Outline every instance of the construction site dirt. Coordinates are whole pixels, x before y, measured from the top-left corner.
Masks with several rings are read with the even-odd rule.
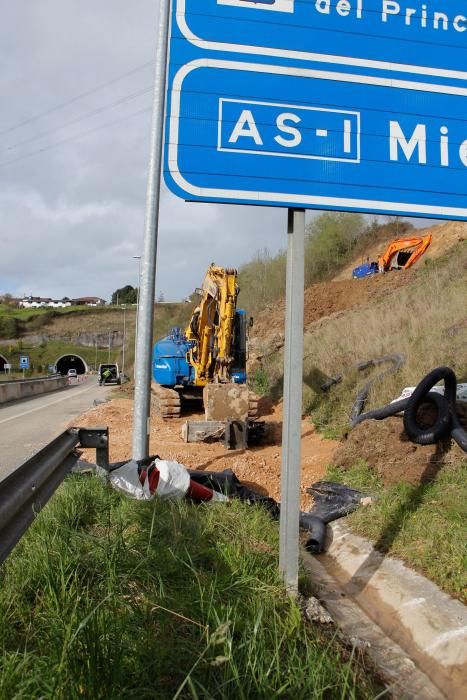
[[[314,482],[324,478],[327,466],[332,463],[349,469],[357,458],[365,460],[388,485],[402,480],[417,484],[434,476],[443,465],[459,461],[464,453],[451,439],[435,445],[416,445],[405,436],[401,417],[393,417],[382,421],[369,421],[357,426],[342,442],[322,437],[308,418],[302,419],[301,464],[301,510],[309,510],[312,500],[305,490]],[[179,419],[163,420],[157,415],[151,416],[150,454],[177,461],[190,469],[217,471],[232,469],[241,481],[264,494],[280,501],[282,406],[282,402],[274,404],[268,399],[260,399],[259,411],[261,418],[266,424],[266,438],[263,444],[244,450],[225,450],[223,441],[208,443],[186,443],[181,436],[182,427],[186,420],[203,420],[204,413],[186,415]],[[80,427],[108,426],[110,438],[110,459],[113,463],[131,458],[133,401],[126,398],[117,398],[98,406],[82,415],[79,420]],[[83,458],[92,462],[94,451],[83,451]],[[462,416],[463,422],[467,420],[467,416]]]
[[[245,450],[225,450],[223,442],[205,443],[185,443],[181,435],[182,426],[188,417],[192,420],[203,420],[204,412],[166,421],[155,415],[151,417],[150,454],[156,454],[163,458],[177,461],[190,469],[217,471],[232,469],[240,480],[259,492],[280,501],[282,402],[274,405],[268,400],[262,399],[259,412],[267,427],[267,437],[264,444]],[[79,420],[80,427],[104,425],[109,427],[110,461],[115,462],[130,459],[133,421],[133,401],[125,398],[118,398],[100,405],[82,415]],[[312,483],[324,477],[326,466],[333,461],[333,455],[338,445],[337,441],[326,439],[319,434],[309,419],[302,419],[302,441],[301,510],[309,510],[313,500],[305,491]],[[83,451],[83,458],[91,461],[95,458],[93,451]]]
[[[461,449],[450,437],[436,444],[422,445],[411,442],[405,434],[401,417],[390,417],[383,421],[369,420],[355,427],[341,443],[333,455],[333,462],[344,468],[351,468],[358,458],[367,463],[383,481],[386,486],[402,481],[406,481],[415,485],[433,480],[444,465],[460,463],[464,455]]]

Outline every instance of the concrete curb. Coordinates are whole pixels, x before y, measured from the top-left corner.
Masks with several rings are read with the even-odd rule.
[[[379,628],[405,652],[447,698],[461,700],[467,696],[467,608],[460,602],[451,598],[430,581],[407,567],[400,561],[386,557],[375,550],[369,542],[355,535],[341,523],[333,523],[328,526],[329,541],[326,553],[315,558],[326,574],[336,583],[347,597],[354,601]],[[406,697],[431,698],[426,689],[424,694],[406,695]]]

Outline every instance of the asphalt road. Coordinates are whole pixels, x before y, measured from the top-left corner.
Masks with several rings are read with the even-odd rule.
[[[14,469],[65,429],[68,424],[76,417],[94,406],[94,399],[103,399],[107,397],[113,387],[99,387],[95,376],[87,378],[80,384],[23,401],[19,401],[0,406],[0,481]]]

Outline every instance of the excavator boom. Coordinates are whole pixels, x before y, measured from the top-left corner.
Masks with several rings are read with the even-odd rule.
[[[226,269],[212,264],[207,271],[200,292],[200,302],[193,314],[185,333],[187,340],[193,342],[188,354],[188,361],[195,371],[194,386],[204,386],[212,381],[223,382],[230,381],[233,358],[232,353],[233,332],[238,291],[237,280],[237,271],[233,269]]]

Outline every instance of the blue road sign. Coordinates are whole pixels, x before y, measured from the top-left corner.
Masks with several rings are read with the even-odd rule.
[[[292,60],[284,48],[282,63],[264,63],[264,54],[251,55],[199,45],[180,30],[182,16],[188,21],[199,16],[199,3],[178,0],[173,14],[166,137],[165,179],[171,191],[188,200],[229,202],[324,209],[349,210],[467,220],[467,81],[458,70],[455,78],[402,74],[399,62],[391,75],[385,70],[351,71],[348,65],[332,66],[314,61]],[[284,17],[294,18],[296,30],[302,12],[314,13],[318,4],[313,0],[283,0],[246,8],[250,0],[213,0],[206,3],[204,31],[225,12],[256,18],[256,39],[266,42],[264,31],[286,43],[289,29]],[[446,21],[439,15],[448,13],[457,28],[464,25],[458,0],[446,0],[441,9],[435,7],[438,24]],[[328,8],[342,19],[351,17],[342,13],[348,6],[357,7],[356,0],[332,0]],[[388,13],[403,2],[362,0],[361,11],[383,5]],[[459,32],[459,57],[458,67],[467,67],[467,33]],[[351,45],[343,32],[336,38],[334,51],[351,56]],[[421,43],[428,26],[414,30],[414,38]],[[314,41],[315,27],[306,25],[310,43]],[[359,40],[362,47],[372,44],[363,33]],[[448,70],[440,57],[436,70]],[[242,25],[246,37],[250,20]],[[415,22],[416,14],[403,15]],[[399,44],[394,40],[394,58]],[[216,25],[222,39],[221,23]],[[417,58],[425,54],[417,49]]]
[[[29,356],[27,355],[20,355],[19,360],[19,365],[20,369],[29,369]]]
[[[185,39],[203,50],[241,53],[264,57],[335,63],[368,69],[374,68],[430,76],[467,80],[467,9],[465,0],[386,0],[202,0],[175,0],[178,29]]]

